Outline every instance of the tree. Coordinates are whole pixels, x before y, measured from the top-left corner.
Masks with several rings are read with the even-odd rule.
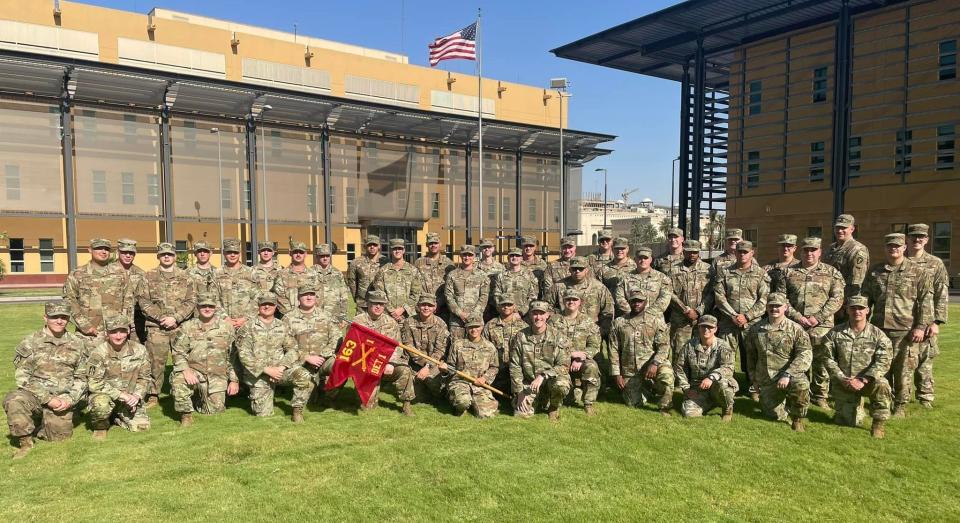
[[[652,245],[662,241],[656,227],[647,221],[642,221],[639,219],[634,219],[631,226],[631,243],[636,246],[643,245]]]
[[[673,227],[674,229],[674,225],[671,219],[668,218],[661,220],[659,227],[659,234],[662,238],[666,238]]]

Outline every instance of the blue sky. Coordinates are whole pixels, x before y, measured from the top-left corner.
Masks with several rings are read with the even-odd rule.
[[[678,152],[680,88],[677,83],[557,58],[548,50],[676,3],[681,0],[603,0],[585,1],[481,0],[470,4],[435,0],[353,0],[345,3],[320,0],[280,0],[272,2],[224,0],[157,0],[82,0],[91,3],[145,14],[154,6],[293,32],[294,23],[301,34],[407,54],[411,63],[427,65],[427,44],[434,38],[454,31],[472,22],[479,6],[482,10],[483,76],[534,85],[546,85],[550,77],[567,77],[571,83],[570,128],[618,135],[612,156],[595,160],[584,169],[584,191],[602,190],[602,174],[593,172],[596,167],[608,168],[609,196],[614,200],[624,189],[640,188],[630,199],[634,202],[648,196],[660,204],[670,203],[671,162]],[[440,69],[474,74],[473,61],[441,61]]]

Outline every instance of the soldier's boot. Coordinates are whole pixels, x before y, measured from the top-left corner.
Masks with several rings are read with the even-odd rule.
[[[725,408],[722,414],[721,419],[722,422],[728,422],[732,421],[733,415],[733,407],[728,407],[726,408]]]
[[[303,414],[303,407],[294,407],[291,418],[293,423],[301,423],[304,421]]]
[[[28,435],[19,437],[19,447],[17,451],[13,454],[12,459],[20,459],[24,457],[33,449],[34,445],[32,436]]]
[[[932,409],[933,407],[933,402],[929,400],[921,400],[920,403],[921,406],[926,409]]]
[[[560,418],[560,416],[559,409],[554,409],[549,411],[548,413],[548,417],[550,421],[554,422],[558,422]]]
[[[669,406],[663,406],[658,409],[661,416],[664,417],[670,417],[672,416],[671,407]]]
[[[378,399],[374,398],[367,403],[361,405],[361,411],[365,411],[368,412],[372,411],[377,408],[379,404]]]
[[[875,419],[874,420],[871,427],[871,437],[878,439],[883,439],[885,436],[885,420]]]
[[[192,413],[183,413],[180,418],[180,426],[183,428],[188,428],[193,424],[193,420]]]
[[[104,441],[107,437],[107,429],[95,429],[92,436],[94,440],[100,441]]]
[[[457,417],[464,417],[468,414],[468,409],[463,409],[465,410],[455,410],[454,415]]]
[[[159,402],[158,401],[158,396],[154,395],[151,395],[145,405],[146,408],[152,408],[158,406]]]
[[[830,410],[830,407],[827,401],[827,399],[823,398],[817,398],[812,401],[813,405],[814,405],[823,409]]]
[[[791,429],[796,432],[805,432],[805,422],[804,418],[796,418],[792,420]]]
[[[757,404],[760,400],[759,392],[755,389],[751,387],[749,394],[752,402],[757,402]]]
[[[897,404],[894,409],[892,415],[898,418],[905,418],[906,416],[905,408],[905,404]]]
[[[585,404],[584,409],[586,416],[591,417],[596,415],[596,411],[593,405],[591,404]]]
[[[411,402],[412,401],[404,401],[403,403],[402,410],[402,414],[405,416],[410,417],[414,417],[415,415],[412,409]]]

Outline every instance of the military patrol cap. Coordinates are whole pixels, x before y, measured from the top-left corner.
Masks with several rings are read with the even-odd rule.
[[[436,243],[440,243],[440,238],[438,233],[427,233],[426,236],[426,242],[427,244]]]
[[[511,256],[522,256],[522,252],[520,249],[514,248],[508,252],[508,257]]]
[[[128,330],[131,322],[129,318],[121,315],[111,315],[103,319],[106,332],[111,332],[117,330]]]
[[[223,240],[223,252],[234,252],[238,253],[242,252],[241,245],[240,241],[235,238],[227,238]]]
[[[366,300],[368,304],[387,304],[387,299],[384,293],[378,290],[370,290],[366,296]]]
[[[325,244],[320,244],[315,246],[314,250],[314,254],[320,256],[331,256],[332,252],[329,244],[323,243]]]
[[[846,304],[847,307],[861,307],[865,308],[869,307],[869,302],[866,296],[859,295],[847,297]]]
[[[63,300],[53,300],[45,303],[44,308],[45,316],[50,317],[62,316],[71,317],[71,310],[69,304]]]
[[[711,326],[715,328],[717,327],[718,322],[716,317],[712,315],[703,315],[698,319],[697,325],[706,325]]]
[[[400,238],[397,238],[389,240],[389,245],[390,249],[399,248],[405,248],[405,243],[404,239]]]
[[[259,293],[257,297],[257,301],[258,305],[270,304],[277,305],[277,295],[272,292],[267,291]]]
[[[648,257],[652,257],[652,249],[647,246],[638,246],[635,251],[634,256],[639,258],[643,256]]]
[[[855,225],[855,220],[853,216],[849,214],[842,214],[837,217],[834,223],[834,227],[847,227]]]
[[[677,228],[672,228],[667,231],[667,236],[675,236],[680,237],[684,236],[684,232],[683,229]]]
[[[536,245],[536,241],[533,237],[525,236],[521,238],[521,245],[525,247],[528,246],[534,246]]]
[[[369,234],[365,237],[364,245],[377,244],[378,246],[381,242],[379,237],[375,235]]]
[[[101,238],[90,239],[89,246],[91,249],[104,248],[111,249],[112,247],[110,240]]]
[[[482,239],[478,246],[481,248],[495,247],[492,239],[487,238],[483,239]]]
[[[701,249],[701,243],[697,240],[685,240],[683,243],[683,250],[686,252],[699,252]]]
[[[176,251],[174,245],[168,242],[163,242],[158,245],[157,255],[166,254],[176,255]]]
[[[130,252],[137,253],[137,241],[127,238],[117,240],[118,245],[117,252]]]
[[[260,251],[268,250],[276,252],[276,242],[268,241],[258,242],[257,252],[262,252]]]
[[[731,228],[726,230],[725,239],[731,239],[735,238],[738,239],[742,239],[743,235],[742,229],[735,228]]]
[[[620,248],[625,248],[629,247],[629,240],[624,237],[616,237],[613,242],[613,249]]]
[[[571,259],[570,264],[570,268],[586,268],[589,266],[588,262],[586,258],[581,256],[576,256]]]
[[[807,237],[802,240],[800,244],[800,249],[806,249],[808,248],[817,249],[821,248],[822,244],[821,238],[815,237]]]
[[[768,293],[767,305],[774,305],[779,306],[786,305],[788,302],[786,297],[783,293],[779,292]]]
[[[308,282],[298,288],[298,296],[301,295],[310,293],[317,294],[319,290],[318,286],[314,283]]]
[[[437,304],[435,295],[429,294],[421,294],[418,299],[417,303],[418,305],[423,304],[428,304],[436,306]]]
[[[786,244],[787,245],[797,245],[797,236],[792,234],[782,234],[778,236],[777,244],[782,245]]]
[[[515,304],[513,297],[508,294],[499,294],[496,298],[496,302],[498,306],[507,305],[511,305]]]
[[[566,236],[561,242],[561,247],[575,247],[576,243],[575,238],[571,236]]]
[[[197,307],[206,306],[217,306],[218,302],[217,298],[215,294],[210,292],[202,292],[197,294]]]
[[[472,317],[468,319],[465,325],[466,328],[474,328],[483,327],[484,325],[482,318],[478,317]]]
[[[598,235],[598,240],[608,240],[613,238],[613,234],[611,229],[602,229]]]
[[[203,240],[199,240],[194,242],[193,250],[196,252],[203,251],[212,252],[212,250],[207,242]]]
[[[736,245],[736,251],[754,251],[754,246],[752,242],[747,240],[740,240]]]
[[[549,304],[541,300],[535,300],[530,303],[529,307],[529,311],[549,312],[552,310]]]
[[[577,290],[573,288],[567,288],[562,296],[564,300],[574,299],[581,300],[581,295]]]
[[[641,289],[638,289],[631,291],[629,296],[628,301],[647,301],[647,296],[645,292]]]
[[[289,251],[292,253],[298,251],[306,253],[308,250],[307,246],[305,242],[292,240],[289,243]]]
[[[894,245],[901,246],[905,245],[905,235],[901,233],[892,233],[885,235],[885,245]]]
[[[907,229],[907,234],[913,236],[927,236],[929,233],[929,225],[921,223],[915,224],[910,224]]]
[[[466,255],[474,255],[476,254],[476,250],[474,246],[472,245],[465,245],[461,246],[460,251],[459,251],[461,256]]]

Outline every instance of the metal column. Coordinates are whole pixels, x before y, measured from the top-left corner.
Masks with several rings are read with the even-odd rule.
[[[471,168],[472,156],[472,150],[469,144],[465,147],[465,192],[466,214],[466,244],[473,245],[472,236],[472,200],[471,196],[472,182]]]
[[[249,175],[248,181],[250,192],[250,236],[249,240],[251,245],[252,256],[256,256],[256,244],[258,236],[257,215],[257,158],[257,148],[256,125],[254,118],[251,115],[246,122],[246,138],[247,168]]]
[[[519,149],[515,154],[516,186],[515,211],[515,240],[514,244],[517,248],[521,246],[521,238],[522,234],[521,229],[521,211],[522,207],[521,200],[522,160],[522,153]]]
[[[160,135],[161,178],[162,182],[164,228],[162,236],[163,241],[174,243],[174,218],[172,168],[171,156],[172,152],[170,132],[169,113],[169,108],[165,106],[161,108],[159,131]]]
[[[64,197],[65,209],[65,240],[67,253],[68,271],[73,271],[77,266],[76,222],[74,180],[73,153],[74,143],[72,127],[71,97],[65,88],[64,95],[61,100],[60,115]]]
[[[694,100],[693,157],[693,170],[690,182],[690,236],[695,239],[699,239],[700,227],[701,189],[703,185],[704,157],[704,141],[705,77],[705,60],[703,52],[703,41],[701,37],[697,42],[697,46],[695,58]]]
[[[835,58],[835,84],[833,126],[833,150],[831,180],[831,184],[833,192],[833,218],[844,212],[845,194],[849,179],[848,174],[847,147],[849,132],[849,119],[851,48],[850,28],[851,22],[850,11],[847,0],[843,0],[836,27]]]
[[[678,212],[679,216],[678,227],[687,233],[687,237],[694,239],[688,228],[689,196],[690,156],[690,83],[689,64],[684,64],[681,82],[681,111],[680,134],[680,149],[679,153],[680,163],[679,182],[677,188],[679,205]]]
[[[324,242],[332,247],[332,230],[330,206],[333,196],[331,193],[330,172],[329,141],[329,128],[325,125],[321,131],[321,164],[323,185],[323,205],[324,227]]]

